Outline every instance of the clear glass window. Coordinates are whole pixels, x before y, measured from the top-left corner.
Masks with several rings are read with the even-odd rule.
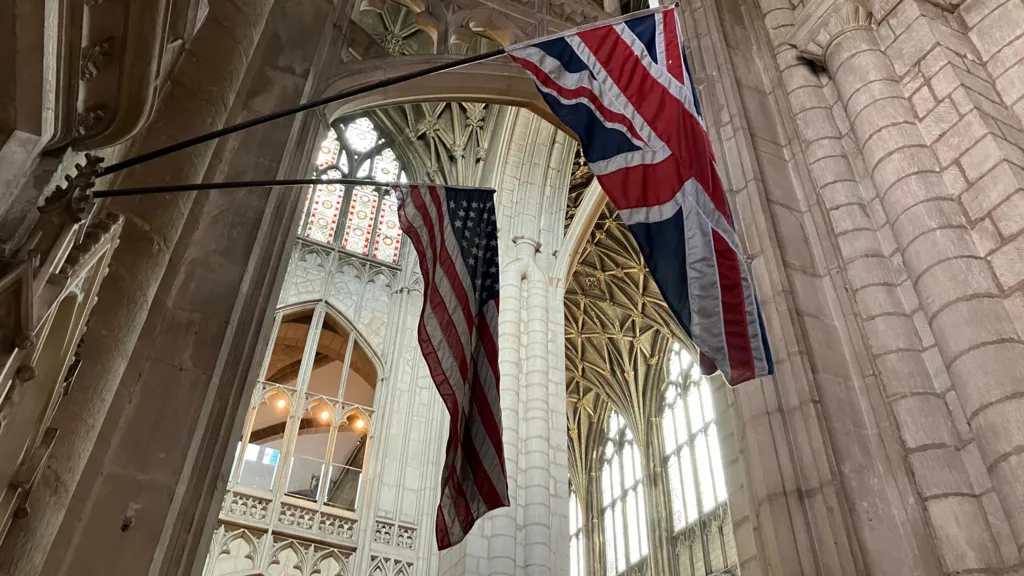
[[[715,417],[711,384],[701,375],[690,354],[677,342],[670,351],[663,423],[664,442],[666,450],[665,460],[672,503],[674,528],[678,531],[691,524],[727,500],[727,496],[721,452]]]
[[[602,471],[602,514],[606,551],[606,571],[609,576],[621,574],[648,554],[649,543],[647,532],[641,455],[632,433],[625,421],[618,413],[613,411],[609,417],[608,434]]]
[[[586,557],[583,513],[576,495],[575,491],[571,489],[569,500],[569,519],[570,537],[569,541],[570,557],[570,576],[583,576],[587,573],[586,566]]]

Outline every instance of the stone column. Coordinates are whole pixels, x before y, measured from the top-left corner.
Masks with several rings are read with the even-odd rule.
[[[525,360],[523,366],[525,390],[521,416],[524,431],[522,444],[524,492],[523,513],[524,520],[523,535],[526,576],[550,576],[553,571],[553,553],[550,475],[550,447],[551,429],[548,390],[550,379],[548,371],[548,285],[546,273],[536,263],[540,247],[538,240],[521,237],[515,239],[517,258],[525,263],[527,292],[524,306],[526,319]]]
[[[825,63],[834,80],[893,231],[903,263],[915,287],[957,395],[1007,514],[1018,548],[1024,543],[1024,491],[1019,483],[1024,474],[1024,347],[1001,298],[993,273],[980,254],[958,204],[944,182],[935,152],[927,145],[889,58],[883,53],[874,32],[868,27],[865,9],[847,3],[835,9],[846,14],[864,14],[842,26],[826,26],[822,52]],[[951,509],[944,520],[957,523],[960,519]]]
[[[863,188],[844,148],[843,136],[830,109],[829,98],[812,66],[792,46],[781,43],[775,50],[800,136],[805,145],[810,172],[836,238],[846,282],[856,305],[858,319],[880,380],[881,390],[898,426],[915,489],[925,502],[923,507],[938,541],[958,544],[935,550],[925,531],[915,499],[904,497],[909,491],[881,493],[882,483],[865,481],[846,469],[844,481],[851,500],[860,504],[850,512],[857,525],[866,565],[874,570],[894,570],[898,558],[904,573],[931,573],[938,569],[934,558],[937,552],[949,567],[956,567],[969,555],[962,550],[974,550],[977,555],[970,568],[999,566],[997,547],[980,501],[973,495],[966,467],[957,449],[957,432],[944,402],[942,386],[933,375],[929,360],[939,363],[937,354],[927,349],[913,319],[913,304],[905,302],[900,286],[904,278],[889,257],[897,251],[888,223],[876,221],[877,201],[870,181]],[[772,24],[787,23],[779,42],[786,40],[792,28],[792,11],[787,1],[763,3],[774,7]],[[861,26],[868,13],[853,11],[842,21],[844,26]],[[941,511],[955,508],[962,522],[950,523]],[[863,505],[872,500],[882,505],[888,499],[891,509]],[[843,455],[850,447],[839,442],[836,453]],[[899,554],[912,542],[917,546]],[[948,492],[959,493],[951,499]]]
[[[143,324],[158,285],[192,203],[193,193],[134,197],[113,201],[106,207],[126,216],[120,247],[115,253],[92,315],[82,354],[84,360],[76,392],[64,400],[54,422],[61,432],[30,501],[32,514],[12,527],[0,550],[0,573],[38,574],[65,514]],[[223,125],[273,0],[212,0],[207,19],[185,49],[163,93],[154,117],[129,148],[134,154],[151,150]],[[127,171],[118,179],[107,178],[101,185],[140,186],[201,181],[213,150],[213,143],[184,151]],[[177,370],[163,376],[170,380],[177,376]]]

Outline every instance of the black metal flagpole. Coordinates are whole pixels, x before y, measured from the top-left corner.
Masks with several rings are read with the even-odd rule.
[[[368,179],[352,178],[336,178],[332,179],[316,178],[304,179],[280,179],[197,183],[103,190],[93,192],[92,197],[97,199],[117,197],[192,191],[208,191],[213,190],[264,187],[318,185],[336,184],[358,186],[389,187],[393,186],[426,185],[430,184],[395,182],[385,182]],[[459,186],[445,185],[446,188],[463,188]]]
[[[549,39],[620,22],[679,5],[678,0],[669,5],[629,14],[555,33],[541,38],[529,40],[509,48],[500,48],[472,56],[408,72],[350,89],[316,100],[254,118],[151,151],[99,169],[96,174],[97,178],[109,175],[163,156],[276,120],[379,89],[388,87],[429,75],[454,69],[500,56],[519,45],[532,44]],[[179,185],[117,190],[97,191],[92,195],[96,198],[102,198],[153,193],[191,191],[246,187],[332,183],[327,180],[267,180],[261,181]],[[371,181],[360,181],[360,184],[385,185]]]
[[[395,85],[424,76],[449,70],[497,57],[506,53],[504,47],[476,55],[412,71],[339,92],[333,95],[268,114],[216,130],[112,164],[100,170],[98,177],[106,176],[169,154],[253,127],[352,97]],[[198,190],[197,185],[191,185],[184,190]],[[101,197],[97,192],[96,197]]]

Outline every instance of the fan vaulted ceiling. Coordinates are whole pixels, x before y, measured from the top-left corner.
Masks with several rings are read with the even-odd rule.
[[[660,391],[663,382],[661,358],[669,342],[685,339],[649,273],[636,243],[610,203],[606,203],[595,223],[567,285],[564,302],[565,322],[567,409],[570,433],[578,440],[597,424],[599,429],[609,403],[631,420],[642,417],[642,413]],[[570,185],[566,228],[570,224],[593,177],[584,165],[576,170]]]

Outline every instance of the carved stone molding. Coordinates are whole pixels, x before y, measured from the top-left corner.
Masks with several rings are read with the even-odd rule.
[[[134,135],[149,118],[160,89],[161,73],[181,51],[171,49],[189,39],[196,28],[205,4],[204,0],[154,0],[146,2],[133,2],[129,0],[58,0],[57,21],[45,41],[54,55],[50,71],[55,78],[50,96],[53,102],[52,130],[46,147],[53,149],[72,144],[78,149],[97,149],[120,143]]]
[[[825,54],[835,40],[849,31],[861,29],[870,29],[873,21],[871,12],[865,7],[850,0],[821,0],[806,7],[797,19],[796,25],[788,42],[797,48],[803,56],[823,66],[825,65]]]

